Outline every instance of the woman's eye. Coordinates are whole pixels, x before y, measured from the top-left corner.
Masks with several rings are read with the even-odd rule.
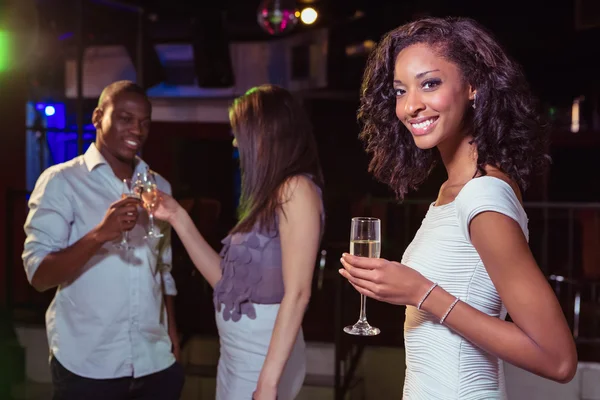
[[[422,84],[423,89],[428,90],[434,89],[440,85],[441,83],[441,81],[437,80],[429,80],[431,81],[427,81]]]

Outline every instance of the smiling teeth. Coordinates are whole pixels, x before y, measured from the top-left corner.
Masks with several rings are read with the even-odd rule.
[[[132,146],[137,146],[138,144],[137,142],[133,141],[131,141],[127,140],[126,143]]]
[[[413,127],[418,129],[422,129],[427,127],[434,122],[434,119],[429,119],[427,120],[416,124],[412,124]]]

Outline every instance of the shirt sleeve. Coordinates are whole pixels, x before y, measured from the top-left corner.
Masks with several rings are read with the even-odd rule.
[[[157,261],[157,268],[160,272],[162,277],[165,293],[166,295],[173,296],[177,295],[176,285],[171,273],[172,265],[172,254],[171,239],[172,227],[167,223],[161,220],[159,224],[162,233],[164,235],[159,243],[159,251]],[[172,193],[170,184],[164,179],[164,186],[161,190],[170,195]]]
[[[67,195],[65,182],[60,170],[49,168],[43,172],[36,183],[28,204],[29,212],[24,227],[26,238],[22,255],[26,275],[30,283],[44,258],[50,253],[58,251],[67,247],[70,234],[70,228],[73,221],[73,213],[69,199]]]
[[[526,236],[528,238],[527,217],[520,202],[511,186],[502,180],[494,177],[484,176],[473,179],[466,184],[456,198],[456,208],[459,228],[464,236],[469,242],[471,241],[469,228],[470,224],[474,217],[481,213],[489,211],[500,213],[509,217],[517,222]]]

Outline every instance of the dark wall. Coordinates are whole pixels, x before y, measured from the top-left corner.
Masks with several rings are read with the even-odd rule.
[[[5,213],[9,191],[25,189],[25,109],[27,90],[25,75],[22,70],[15,69],[10,71],[0,72],[0,222],[0,282],[0,308],[5,303],[5,290],[6,263],[8,252],[14,250],[6,247],[6,222],[9,218]],[[13,260],[16,269],[22,271],[21,260],[18,258]]]

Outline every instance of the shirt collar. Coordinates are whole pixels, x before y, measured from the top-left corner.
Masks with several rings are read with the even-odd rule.
[[[90,172],[99,165],[104,164],[108,164],[105,159],[96,147],[94,142],[88,148],[83,157],[87,168]]]
[[[98,166],[104,164],[108,165],[108,163],[101,153],[99,151],[95,145],[95,143],[91,143],[83,157],[87,168],[90,173],[93,170]],[[135,160],[134,174],[145,171],[149,167],[147,163],[140,158],[136,155]]]

